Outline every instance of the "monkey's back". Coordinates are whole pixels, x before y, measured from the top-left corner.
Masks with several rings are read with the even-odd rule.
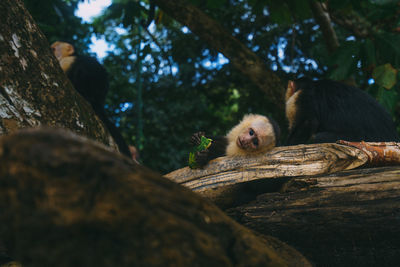
[[[337,82],[329,80],[313,81],[312,88],[303,88],[304,91],[299,100],[301,105],[309,105],[308,112],[313,112],[318,122],[318,126],[317,133],[331,133],[327,139],[343,139],[353,141],[399,141],[399,137],[391,116],[386,109],[367,93],[358,88],[350,86]],[[317,142],[333,142],[337,140],[314,140]]]
[[[87,101],[91,103],[94,108],[97,106],[104,106],[105,98],[109,88],[109,84],[108,77],[107,73],[105,69],[95,58],[87,56],[78,55],[75,60],[70,69],[68,69],[67,74],[68,77],[71,81],[75,88]]]

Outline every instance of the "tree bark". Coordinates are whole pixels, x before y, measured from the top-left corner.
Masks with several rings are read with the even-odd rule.
[[[67,128],[101,142],[117,149],[115,143],[101,122],[95,115],[90,105],[75,91],[50,50],[50,46],[42,33],[24,7],[21,0],[1,0],[0,5],[0,115],[0,135],[10,133],[20,128],[47,125]]]
[[[228,266],[312,266],[298,252],[276,239],[269,237],[261,238],[232,220],[212,204],[194,193],[129,160],[108,150],[103,146],[68,132],[57,130],[39,130],[29,129],[0,139],[0,237],[12,258],[27,266]]]
[[[397,266],[400,258],[400,229],[399,225],[400,197],[400,167],[386,167],[380,168],[345,171],[330,175],[294,178],[284,189],[281,193],[269,193],[261,195],[254,202],[228,210],[228,214],[242,224],[261,233],[274,236],[292,245],[318,266]]]
[[[233,66],[245,75],[267,95],[280,111],[284,111],[284,95],[285,87],[281,82],[278,76],[271,71],[258,56],[224,29],[218,22],[211,18],[199,9],[184,0],[177,0],[173,1],[165,0],[155,0],[154,2],[169,15],[190,29],[194,33],[205,41],[215,49],[223,54],[229,59]]]
[[[357,148],[335,144],[314,144],[310,145],[302,145],[282,147],[277,147],[263,155],[240,157],[222,157],[209,162],[209,164],[203,169],[191,169],[187,167],[174,171],[164,176],[191,189],[196,192],[212,200],[218,205],[222,207],[228,207],[248,200],[246,193],[254,195],[259,189],[264,190],[271,186],[274,188],[286,180],[281,178],[289,178],[297,176],[305,176],[332,173],[343,170],[352,169],[366,164],[368,160],[368,156],[362,151]],[[281,181],[270,181],[279,179]]]
[[[324,3],[318,2],[314,0],[310,0],[309,3],[311,9],[313,13],[314,17],[316,21],[319,25],[321,29],[322,34],[323,34],[326,46],[328,50],[331,54],[336,51],[339,46],[339,44],[335,30],[333,28],[330,16],[328,12],[323,8],[327,5]]]
[[[335,10],[329,9],[329,13],[331,18],[333,22],[339,25],[348,30],[358,38],[367,38],[373,36],[374,32],[373,25],[369,21],[353,10],[343,9],[345,10]]]

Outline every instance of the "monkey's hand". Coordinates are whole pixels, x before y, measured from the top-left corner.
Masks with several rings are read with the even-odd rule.
[[[197,132],[192,135],[190,139],[190,144],[193,146],[199,146],[201,143],[201,137],[204,136],[205,136],[205,132],[201,131],[199,132]]]
[[[197,166],[201,168],[203,167],[210,161],[209,156],[209,151],[208,149],[204,149],[206,150],[199,151],[194,154],[195,159]]]
[[[196,133],[192,136],[191,141],[195,146],[189,154],[188,164],[190,168],[194,169],[195,168],[203,167],[210,160],[209,157],[209,152],[208,148],[212,145],[212,139],[208,138],[204,136],[204,132],[200,132]]]

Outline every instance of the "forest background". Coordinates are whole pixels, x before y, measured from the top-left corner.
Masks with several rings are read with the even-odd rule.
[[[245,113],[257,113],[272,116],[282,128],[282,141],[287,133],[287,124],[284,114],[282,97],[274,98],[262,91],[254,81],[232,62],[232,55],[225,56],[214,48],[213,39],[206,39],[192,31],[193,24],[204,23],[200,20],[187,26],[180,23],[186,9],[169,12],[157,7],[168,0],[157,0],[155,7],[151,1],[127,0],[114,0],[101,16],[88,23],[75,15],[79,0],[25,0],[25,5],[48,39],[49,44],[57,40],[66,40],[73,43],[81,54],[88,54],[92,35],[103,37],[113,48],[102,61],[110,76],[110,90],[106,102],[106,110],[118,127],[128,143],[138,148],[141,162],[152,169],[164,173],[186,166],[190,147],[188,140],[191,134],[202,129],[210,135],[225,134],[227,130],[239,121]],[[275,95],[282,96],[288,80],[303,76],[334,79],[358,86],[372,95],[390,111],[400,131],[400,2],[392,0],[347,0],[325,1],[299,0],[196,0],[184,1],[180,0],[175,2],[203,12],[212,23],[221,25],[225,31],[253,52],[280,81],[280,87],[274,81]]]

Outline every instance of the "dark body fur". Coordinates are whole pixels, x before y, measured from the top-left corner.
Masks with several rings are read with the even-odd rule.
[[[378,102],[365,92],[355,87],[350,86],[337,82],[329,80],[312,81],[306,78],[302,78],[294,81],[295,87],[295,92],[301,90],[300,94],[295,102],[294,113],[288,138],[286,143],[290,145],[306,143],[313,143],[334,142],[341,139],[351,141],[399,141],[399,137],[392,119],[390,115]]]
[[[73,84],[75,89],[96,109],[103,109],[105,101],[106,96],[108,92],[109,88],[108,74],[104,68],[96,59],[92,57],[79,55],[75,57],[75,60],[71,66],[67,71],[66,74]]]
[[[75,88],[92,106],[97,115],[103,122],[109,131],[111,135],[117,144],[120,152],[129,157],[131,157],[130,150],[116,126],[111,122],[106,114],[104,107],[105,100],[109,87],[108,75],[104,68],[95,58],[81,55],[76,55],[74,61],[66,73]]]

